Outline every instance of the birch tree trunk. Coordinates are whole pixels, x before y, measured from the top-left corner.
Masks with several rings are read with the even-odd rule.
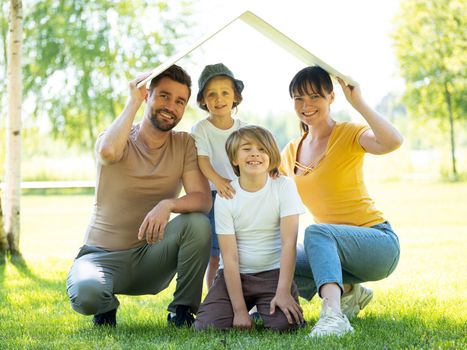
[[[8,245],[5,234],[3,222],[3,212],[2,207],[1,190],[0,192],[0,265],[2,265],[5,261]]]
[[[20,197],[21,167],[21,143],[22,85],[21,58],[22,36],[22,0],[10,0],[9,34],[8,45],[8,117],[7,121],[6,150],[5,193],[5,230],[9,248],[11,255],[19,255],[20,221]]]

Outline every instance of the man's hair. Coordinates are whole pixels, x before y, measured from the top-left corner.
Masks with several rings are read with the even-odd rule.
[[[166,78],[166,77],[174,81],[178,82],[187,86],[189,93],[188,99],[191,95],[191,85],[192,83],[191,78],[185,70],[177,65],[173,65],[152,79],[149,88],[149,94],[151,94],[154,88],[157,86],[161,79]]]
[[[270,176],[273,176],[279,174],[278,167],[280,166],[281,158],[279,149],[273,136],[267,129],[254,125],[247,125],[233,132],[228,138],[226,142],[225,147],[231,165],[236,175],[240,176],[239,166],[233,164],[237,159],[238,152],[242,140],[247,140],[255,142],[263,148],[268,156],[270,162],[268,171]]]

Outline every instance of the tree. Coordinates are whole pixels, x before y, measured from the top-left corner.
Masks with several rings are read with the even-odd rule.
[[[35,107],[31,114],[36,118],[49,121],[53,135],[67,140],[69,144],[77,144],[88,149],[93,148],[97,134],[109,125],[123,105],[127,91],[127,83],[137,72],[150,69],[157,66],[173,53],[178,42],[178,38],[188,31],[190,19],[188,5],[184,2],[157,1],[98,0],[94,1],[74,0],[42,0],[33,2],[27,10],[25,25],[25,35],[28,39],[25,43],[25,96]]]
[[[8,27],[7,16],[3,15],[6,9],[6,4],[2,3],[0,9],[1,13],[0,20],[0,31],[1,43],[0,48],[1,52],[0,57],[0,64],[3,68],[0,72],[0,79],[5,82],[7,73],[6,67],[7,53],[6,45],[7,41],[6,40]],[[4,263],[6,252],[8,248],[8,244],[6,238],[4,230],[3,218],[2,201],[2,192],[0,189],[0,264]],[[4,84],[0,84],[0,106],[3,106],[4,88],[5,90]],[[3,123],[4,109],[0,107],[0,121]],[[0,154],[0,164],[3,164],[2,158],[2,154]],[[3,139],[0,134],[0,141],[3,145]],[[2,124],[0,124],[0,133],[3,128]],[[0,169],[0,179],[2,174]]]
[[[6,239],[3,222],[3,218],[2,201],[0,197],[0,265],[4,264],[7,250],[8,250],[8,243]]]
[[[19,255],[20,215],[20,183],[21,179],[20,175],[21,165],[21,139],[22,83],[21,69],[22,43],[22,0],[10,0],[10,25],[8,43],[8,105],[6,167],[8,170],[5,175],[6,202],[5,229],[6,237],[8,244],[8,250],[12,256]]]
[[[2,1],[0,4],[0,69],[0,81],[5,82],[7,81],[7,44],[8,22],[8,15],[9,1]],[[4,145],[4,140],[5,124],[7,113],[6,95],[7,85],[5,84],[0,84],[0,144]],[[0,147],[0,164],[4,164],[4,158],[5,156],[4,147]],[[0,179],[3,179],[3,167],[0,167]]]
[[[0,9],[0,39],[1,43],[0,48],[0,64],[2,68],[0,71],[0,79],[5,82],[7,75],[7,43],[8,21],[8,15],[4,15],[8,10],[8,2],[1,2]],[[0,105],[2,105],[3,99],[6,92],[6,87],[4,84],[0,84]],[[1,118],[4,113],[3,111],[0,111],[0,120],[4,118]]]
[[[452,177],[457,180],[455,126],[457,122],[467,118],[467,102],[465,98],[467,79],[467,58],[465,54],[467,46],[464,27],[467,19],[467,2],[463,0],[407,0],[402,2],[399,14],[395,18],[396,27],[393,36],[396,54],[399,61],[401,75],[405,78],[406,89],[404,100],[411,115],[417,118],[433,118],[438,119],[443,131],[448,126],[449,132],[452,169]]]

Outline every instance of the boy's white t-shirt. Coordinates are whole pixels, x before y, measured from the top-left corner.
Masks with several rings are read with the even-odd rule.
[[[305,209],[302,203],[293,180],[281,175],[278,179],[273,179],[269,177],[264,187],[256,192],[247,192],[240,187],[238,179],[232,181],[232,185],[236,192],[233,199],[228,199],[217,197],[215,203],[215,217],[216,231],[218,235],[235,234],[239,259],[239,267],[240,273],[255,273],[280,268],[281,247],[280,218],[292,215],[297,215],[305,213]],[[221,256],[220,269],[225,267]]]
[[[212,166],[217,174],[225,178],[233,180],[237,178],[230,164],[225,148],[225,144],[227,139],[233,131],[235,131],[247,124],[235,118],[232,127],[226,130],[220,129],[216,127],[206,118],[194,124],[191,130],[191,134],[195,140],[198,156],[205,156],[209,157]],[[211,190],[216,190],[215,186],[209,180]]]

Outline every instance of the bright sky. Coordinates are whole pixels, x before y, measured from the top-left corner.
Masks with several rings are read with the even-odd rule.
[[[398,77],[397,66],[389,35],[392,26],[391,21],[399,6],[399,0],[325,0],[289,0],[285,1],[261,0],[239,0],[233,1],[199,0],[195,8],[199,10],[199,28],[193,28],[192,43],[204,37],[247,9],[253,12],[315,55],[343,73],[352,77],[359,82],[365,99],[374,106],[390,91],[401,90],[403,86],[402,80]],[[295,73],[305,65],[290,54],[239,20],[197,49],[191,57],[193,65],[183,59],[179,63],[187,69],[196,82],[204,65],[223,61],[245,85],[244,98],[239,110],[252,111],[265,114],[271,111],[291,111],[292,106],[288,93],[288,84]],[[338,95],[335,105],[336,111],[346,106],[343,95]],[[193,91],[197,93],[196,83]]]

